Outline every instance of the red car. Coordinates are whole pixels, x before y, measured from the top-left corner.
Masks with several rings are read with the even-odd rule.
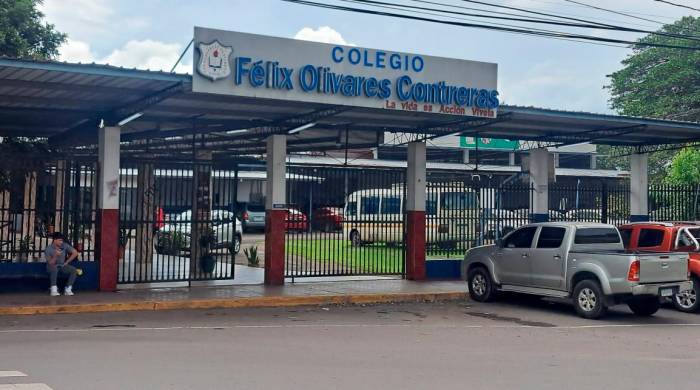
[[[297,209],[293,208],[288,208],[285,220],[285,229],[288,231],[294,230],[299,231],[304,231],[308,230],[308,223],[307,216],[303,213]]]
[[[672,252],[689,252],[689,268],[690,278],[693,283],[693,289],[680,292],[673,297],[673,303],[678,310],[685,312],[696,312],[700,310],[700,304],[698,300],[698,290],[700,286],[700,224],[691,222],[647,222],[643,223],[634,223],[623,225],[619,227],[626,249],[637,251]]]
[[[313,215],[312,226],[314,228],[326,232],[330,232],[342,230],[343,220],[343,209],[336,207],[322,207],[314,211]]]

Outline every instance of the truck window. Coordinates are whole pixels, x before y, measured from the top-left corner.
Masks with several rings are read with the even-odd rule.
[[[378,214],[379,208],[380,198],[375,196],[375,197],[361,197],[360,212],[362,214]]]
[[[604,244],[619,243],[621,239],[616,228],[579,228],[576,232],[574,240],[574,244]]]
[[[639,248],[650,247],[655,247],[660,246],[663,242],[664,236],[665,234],[664,230],[652,229],[641,229],[639,234],[638,245]]]
[[[566,229],[562,227],[542,227],[538,240],[537,244],[537,248],[559,248],[562,244],[566,231]]]
[[[509,248],[530,248],[536,231],[538,227],[533,226],[529,227],[525,227],[517,230],[513,232],[505,238],[504,247]]]
[[[382,199],[381,208],[381,214],[401,214],[401,199],[397,197],[386,197]]]
[[[625,248],[629,247],[629,246],[631,239],[632,229],[620,229],[620,234]]]

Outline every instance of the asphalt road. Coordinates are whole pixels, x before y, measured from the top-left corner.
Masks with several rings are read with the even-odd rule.
[[[700,315],[688,315],[663,308],[654,318],[637,318],[621,306],[602,321],[589,321],[578,318],[569,307],[533,299],[511,297],[496,304],[479,304],[474,302],[343,307],[183,311],[18,317],[0,317],[0,390],[7,383],[36,383],[45,386],[28,388],[61,390],[158,389],[567,389],[696,389],[700,381]],[[2,375],[11,371],[23,373],[25,377]]]

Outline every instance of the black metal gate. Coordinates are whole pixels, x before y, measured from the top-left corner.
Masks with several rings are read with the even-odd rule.
[[[289,209],[286,221],[286,262],[285,271],[287,277],[347,276],[352,275],[405,275],[404,225],[405,169],[361,168],[346,166],[288,166],[287,197]]]
[[[63,159],[54,157],[49,160],[43,160],[39,157],[26,160],[27,156],[8,156],[2,158],[23,161],[13,165],[13,169],[0,172],[0,262],[25,262],[42,261],[43,252],[50,242],[51,233],[61,231],[66,237],[66,241],[75,247],[80,253],[79,259],[85,261],[94,261],[96,204],[97,200],[96,187],[97,180],[96,163],[93,159]]]
[[[510,179],[490,177],[469,172],[447,171],[428,171],[427,177],[426,214],[426,259],[462,258],[467,250],[475,246],[489,244],[513,230],[528,223],[532,202],[532,187],[520,177],[514,177]]]
[[[209,161],[185,162],[126,161],[122,163],[120,178],[120,238],[119,283],[147,283],[233,279],[235,266],[235,253],[240,249],[240,224],[235,215],[236,166],[216,166]]]

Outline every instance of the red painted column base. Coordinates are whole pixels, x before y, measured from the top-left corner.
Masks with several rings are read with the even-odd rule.
[[[425,229],[425,211],[407,211],[407,217],[406,258],[406,277],[410,280],[426,280],[426,271],[425,240],[426,236]]]
[[[118,274],[119,252],[118,248],[119,242],[119,209],[102,209],[98,210],[97,221],[96,250],[96,257],[99,262],[99,290],[112,292],[116,290],[117,286]]]
[[[280,285],[284,284],[285,264],[285,228],[286,210],[266,210],[265,238],[265,266],[264,283],[267,285]]]

